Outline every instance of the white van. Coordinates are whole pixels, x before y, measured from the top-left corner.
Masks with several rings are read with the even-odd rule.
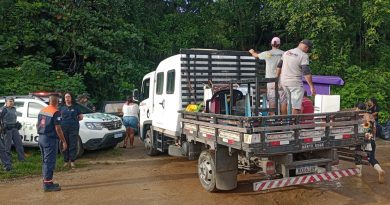
[[[83,154],[84,150],[97,150],[97,149],[114,147],[125,138],[125,129],[120,118],[113,115],[102,113],[95,113],[91,110],[81,105],[79,105],[84,117],[82,121],[80,121],[80,126],[79,137],[77,147],[77,156],[79,157]],[[33,147],[38,146],[38,136],[36,128],[37,118],[41,109],[47,106],[47,105],[43,99],[35,96],[14,96],[15,107],[17,112],[17,120],[22,124],[22,128],[19,131],[24,146],[29,146]],[[5,103],[5,97],[0,100],[0,107],[3,107]]]

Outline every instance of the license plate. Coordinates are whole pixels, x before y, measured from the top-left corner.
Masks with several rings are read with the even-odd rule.
[[[123,136],[123,134],[121,133],[116,133],[118,134],[114,134],[114,138],[119,138]]]
[[[323,148],[324,146],[324,142],[319,142],[317,143],[302,143],[302,147],[300,148],[305,149],[314,149]]]
[[[296,168],[296,175],[299,175],[311,173],[315,172],[315,171],[317,167],[318,166],[303,166],[305,167],[300,167]]]

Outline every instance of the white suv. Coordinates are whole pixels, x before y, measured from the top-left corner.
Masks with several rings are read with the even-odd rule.
[[[80,124],[79,137],[77,147],[77,156],[79,157],[83,154],[84,150],[97,150],[97,149],[114,147],[125,138],[125,129],[120,118],[113,115],[102,113],[95,113],[91,110],[81,105],[79,105],[84,117]],[[36,128],[37,118],[41,109],[47,106],[44,100],[41,98],[33,96],[17,96],[14,97],[16,112],[17,110],[17,120],[22,124],[22,128],[19,131],[24,146],[38,146],[38,136]],[[5,97],[0,100],[0,107],[3,107],[5,102]]]

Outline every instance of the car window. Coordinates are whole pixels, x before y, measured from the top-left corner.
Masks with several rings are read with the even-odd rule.
[[[22,117],[23,110],[24,104],[24,102],[14,102],[14,106],[16,109],[16,114],[18,117]],[[5,106],[5,102],[0,102],[0,108],[4,107]]]
[[[77,103],[77,105],[79,108],[82,114],[94,113],[94,111],[82,105]]]
[[[24,102],[16,102],[15,101],[14,106],[16,109],[16,113],[18,117],[22,117],[23,110],[24,104]]]
[[[44,106],[40,104],[34,102],[30,102],[29,104],[28,102],[28,106],[27,117],[32,118],[37,118],[40,111],[41,110],[45,107]]]
[[[119,102],[121,103],[107,103],[104,107],[104,108],[103,112],[108,113],[115,113],[120,112],[118,113],[122,112],[122,110],[124,102]]]

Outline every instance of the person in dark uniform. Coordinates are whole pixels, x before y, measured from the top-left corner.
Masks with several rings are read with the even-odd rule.
[[[76,104],[72,94],[68,92],[66,92],[62,101],[63,105],[59,109],[61,116],[61,127],[64,134],[65,139],[68,145],[68,149],[65,150],[63,154],[65,164],[63,165],[68,167],[75,168],[75,164],[74,163],[76,159],[77,149],[77,145],[79,134],[79,121],[83,119],[83,116],[80,109]]]
[[[24,149],[22,143],[21,137],[18,130],[21,127],[18,127],[16,109],[14,106],[14,98],[10,97],[6,97],[6,106],[2,109],[0,118],[4,124],[5,131],[5,135],[4,139],[5,149],[11,160],[11,149],[12,141],[17,151],[19,161],[25,161]]]
[[[0,137],[0,158],[1,162],[3,165],[3,169],[6,171],[11,171],[12,168],[11,161],[7,153],[6,152],[2,137]]]
[[[58,137],[61,141],[63,146],[63,150],[67,150],[67,144],[64,137],[60,124],[61,118],[61,113],[57,110],[58,102],[58,96],[52,94],[49,98],[49,105],[41,110],[38,116],[37,129],[39,136],[39,146],[41,151],[42,163],[43,187],[44,192],[59,191],[62,189],[58,183],[53,183],[53,175],[56,163],[56,158],[58,147]]]

